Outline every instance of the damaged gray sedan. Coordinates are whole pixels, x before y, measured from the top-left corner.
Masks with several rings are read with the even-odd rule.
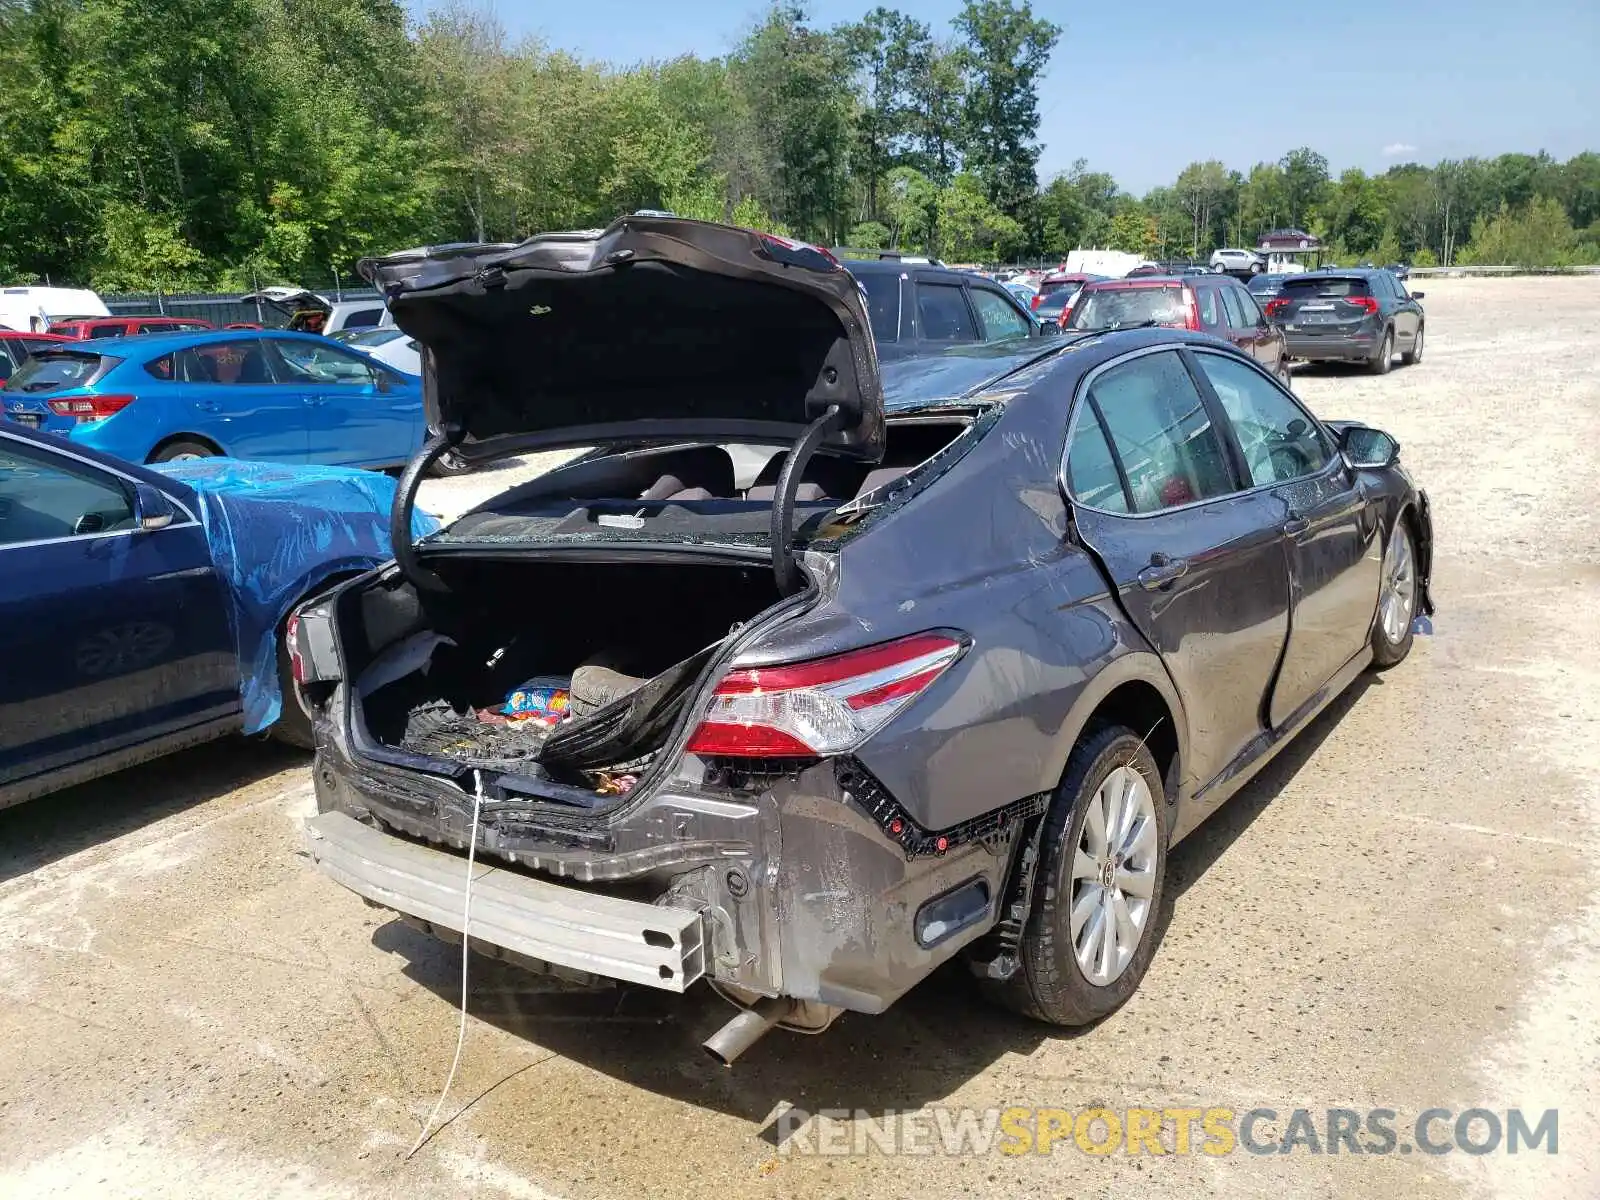
[[[397,559],[299,612],[288,649],[318,737],[310,850],[321,869],[358,894],[433,932],[541,971],[683,991],[702,979],[742,1010],[706,1047],[729,1062],[774,1025],[817,1032],[845,1010],[878,1014],[947,959],[961,954],[999,1002],[1052,1023],[1089,1023],[1127,1000],[1155,952],[1168,852],[1366,669],[1399,663],[1426,613],[1432,541],[1428,504],[1380,430],[1320,421],[1251,360],[1215,339],[1162,328],[1124,331],[878,366],[859,290],[831,255],[761,234],[672,218],[630,217],[600,233],[544,235],[514,247],[454,247],[401,254],[365,265],[404,330],[424,344],[430,427],[444,431],[407,469],[393,513]],[[592,448],[565,466],[506,492],[417,544],[405,536],[418,481],[446,451],[470,462],[577,445]]]

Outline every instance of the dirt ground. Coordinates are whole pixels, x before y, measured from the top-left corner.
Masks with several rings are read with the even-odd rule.
[[[1093,1029],[1066,1034],[989,1010],[957,970],[935,977],[881,1018],[846,1017],[821,1039],[774,1034],[730,1071],[713,1065],[696,1046],[728,1013],[712,996],[550,994],[531,977],[476,961],[465,1053],[441,1134],[404,1162],[456,1046],[458,954],[373,911],[312,870],[299,846],[311,793],[304,758],[258,742],[217,744],[0,814],[0,1196],[613,1198],[695,1196],[1302,1197],[1600,1197],[1600,279],[1427,281],[1427,359],[1381,378],[1333,368],[1300,373],[1295,387],[1323,416],[1361,418],[1393,431],[1433,501],[1438,538],[1436,631],[1399,670],[1362,682],[1172,857],[1174,903],[1156,962],[1131,1004]],[[782,1105],[874,1111],[942,1106],[1275,1107],[1559,1109],[1559,1154],[1089,1156],[1064,1143],[1051,1156],[782,1155],[771,1115]],[[430,484],[430,508],[460,509],[485,479]]]

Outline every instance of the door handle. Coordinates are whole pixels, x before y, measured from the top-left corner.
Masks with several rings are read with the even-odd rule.
[[[1291,513],[1281,527],[1282,533],[1289,536],[1296,536],[1306,531],[1309,527],[1309,520],[1297,514]]]
[[[325,398],[317,395],[305,395],[301,397],[303,401],[307,406],[316,407],[325,404]]]
[[[1185,575],[1188,569],[1188,562],[1183,559],[1169,559],[1164,556],[1152,556],[1151,564],[1140,571],[1137,576],[1138,581],[1145,590],[1158,590],[1168,585]]]
[[[197,410],[205,412],[215,412],[219,409],[216,401],[208,399],[200,399],[195,402],[195,406]]]

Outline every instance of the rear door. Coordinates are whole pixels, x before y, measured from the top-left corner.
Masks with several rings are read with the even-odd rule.
[[[1265,364],[1270,356],[1270,366],[1276,367],[1277,356],[1275,345],[1270,345],[1269,331],[1254,302],[1243,287],[1224,286],[1217,289],[1227,316],[1230,340],[1257,361]]]
[[[1251,488],[1271,497],[1289,568],[1291,602],[1289,639],[1271,691],[1267,715],[1274,730],[1289,724],[1338,672],[1366,649],[1377,600],[1382,549],[1377,508],[1362,489],[1357,473],[1348,470],[1326,433],[1293,397],[1259,371],[1233,357],[1196,348],[1193,357],[1224,413]]]
[[[1282,501],[1269,491],[1241,489],[1219,425],[1223,419],[1201,392],[1177,348],[1162,348],[1119,359],[1090,375],[1079,395],[1070,432],[1065,474],[1077,535],[1105,566],[1124,610],[1163,660],[1184,703],[1192,733],[1186,775],[1196,788],[1214,779],[1264,731],[1263,714],[1273,674],[1288,633],[1289,583],[1281,539]]]
[[[187,430],[210,437],[236,458],[286,462],[305,462],[307,456],[310,408],[300,389],[280,381],[262,339],[248,336],[220,341],[207,340],[175,354],[174,376]]]
[[[421,445],[422,404],[420,389],[408,385],[395,373],[332,342],[294,338],[270,339],[278,372],[298,390],[308,408],[308,462],[355,466],[382,466],[405,463]]]
[[[179,505],[173,523],[161,529],[139,529],[133,482],[77,455],[0,433],[0,664],[0,788],[239,711],[237,664],[224,589],[212,565],[204,531]]]

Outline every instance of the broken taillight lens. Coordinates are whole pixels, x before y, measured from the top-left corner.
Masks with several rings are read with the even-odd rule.
[[[295,682],[302,685],[307,682],[305,666],[299,645],[299,629],[300,619],[297,613],[289,617],[286,625],[285,638],[286,653],[290,664],[292,676]]]
[[[929,632],[811,662],[732,670],[719,684],[687,748],[690,753],[734,757],[804,757],[833,755],[851,751],[877,732],[959,658],[968,643],[956,635]]]

